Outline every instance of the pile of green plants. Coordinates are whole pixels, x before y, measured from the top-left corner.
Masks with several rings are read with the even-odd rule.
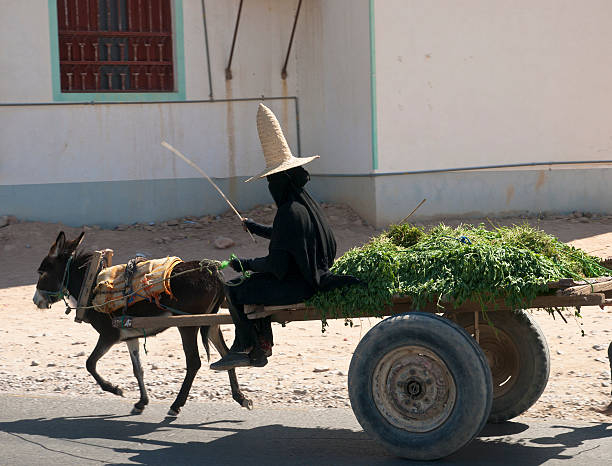
[[[363,285],[354,285],[316,294],[306,303],[321,310],[324,323],[326,316],[350,318],[381,313],[396,295],[411,297],[414,310],[419,309],[430,303],[436,303],[440,310],[456,307],[468,300],[478,302],[484,311],[500,298],[515,309],[525,308],[535,296],[550,293],[547,283],[563,278],[579,279],[609,275],[610,271],[600,265],[599,259],[563,242],[548,234],[527,224],[486,229],[484,224],[476,226],[462,225],[454,228],[440,224],[428,230],[410,225],[395,225],[363,246],[350,250],[337,260],[332,268],[333,273],[354,275],[363,281]]]

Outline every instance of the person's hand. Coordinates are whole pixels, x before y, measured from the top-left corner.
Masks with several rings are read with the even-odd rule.
[[[245,232],[249,232],[249,230],[247,224],[249,221],[249,219],[245,217],[243,217],[242,220],[242,225]]]
[[[244,259],[234,258],[229,262],[229,266],[234,270],[237,272],[242,272],[245,268],[243,262],[247,261]]]

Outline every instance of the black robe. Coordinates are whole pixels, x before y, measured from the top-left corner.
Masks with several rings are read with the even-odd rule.
[[[300,185],[296,186],[291,177],[285,177],[275,184],[270,181],[270,191],[277,202],[278,208],[272,227],[265,226],[247,219],[246,225],[249,231],[270,240],[268,256],[254,259],[242,259],[244,269],[258,272],[271,273],[281,281],[285,276],[300,277],[312,287],[314,291],[332,289],[339,286],[359,282],[353,277],[332,274],[329,269],[333,264],[336,253],[336,241],[332,230],[318,203]],[[307,175],[306,171],[298,167],[303,172]]]
[[[268,256],[254,259],[240,259],[244,269],[254,271],[250,278],[245,280],[241,278],[230,281],[226,287],[226,293],[236,328],[236,341],[232,349],[239,350],[253,346],[256,334],[263,335],[271,340],[271,327],[269,330],[269,320],[259,323],[260,329],[244,316],[243,304],[281,305],[292,304],[306,300],[319,290],[327,290],[340,286],[359,282],[353,277],[332,274],[329,269],[332,265],[336,254],[336,241],[328,222],[319,205],[303,188],[309,177],[307,172],[303,168],[299,168],[269,176],[269,189],[278,207],[272,228],[249,221],[245,223],[250,232],[270,239]]]

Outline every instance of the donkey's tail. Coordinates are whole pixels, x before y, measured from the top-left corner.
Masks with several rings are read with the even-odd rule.
[[[221,286],[222,280],[217,281],[217,286],[219,286],[219,291],[215,300],[212,305],[209,309],[209,314],[217,314],[219,309],[225,298],[223,291],[222,284]],[[200,326],[200,331],[203,343],[207,356],[207,360],[210,361],[210,352],[209,337],[211,326]],[[213,325],[214,331],[219,334],[212,337],[218,339],[219,337],[225,347],[225,343],[222,336],[220,327],[217,325]]]
[[[208,336],[210,328],[209,326],[202,326],[201,328],[200,326],[200,331],[202,340],[206,353],[207,357],[207,360],[210,361],[210,348]]]

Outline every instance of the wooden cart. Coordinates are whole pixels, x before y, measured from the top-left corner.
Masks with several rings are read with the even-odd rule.
[[[377,317],[388,316],[367,332],[354,351],[348,375],[348,389],[353,412],[364,430],[398,456],[420,460],[436,459],[452,454],[473,439],[488,422],[502,422],[519,415],[531,407],[544,391],[549,377],[550,363],[548,346],[540,328],[528,312],[510,308],[501,300],[484,313],[478,303],[468,302],[458,307],[441,310],[433,305],[415,312],[410,298],[397,297]],[[548,284],[552,294],[539,296],[524,307],[532,308],[565,308],[587,306],[612,306],[612,277],[603,277],[584,283],[567,279]],[[197,326],[233,323],[228,312],[214,315],[200,315],[161,317],[124,317],[115,319],[114,325],[119,327],[142,328],[152,326]],[[321,319],[320,311],[301,303],[288,306],[247,306],[246,313],[252,319],[270,316],[272,321],[281,323]]]

